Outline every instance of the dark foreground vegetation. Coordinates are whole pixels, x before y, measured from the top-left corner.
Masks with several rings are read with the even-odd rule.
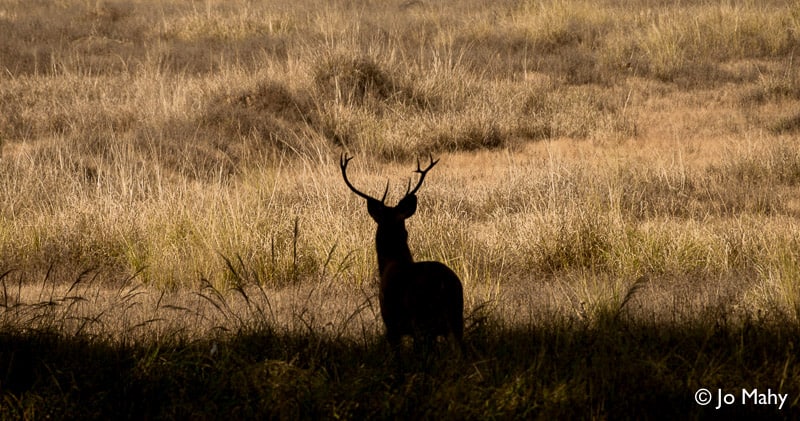
[[[119,342],[83,335],[65,335],[50,330],[24,331],[6,327],[0,334],[0,387],[2,399],[1,419],[225,419],[384,419],[587,419],[699,418],[749,415],[789,418],[800,416],[797,351],[798,328],[794,323],[728,322],[723,318],[672,324],[654,324],[612,314],[591,324],[563,321],[511,328],[487,321],[473,326],[467,337],[468,349],[461,358],[442,348],[423,357],[409,352],[394,358],[380,337],[363,340],[327,339],[311,333],[295,334],[261,328],[211,340],[177,339]],[[783,406],[742,402],[742,390],[789,394]],[[704,387],[715,396],[707,407],[695,403],[695,392]],[[735,396],[736,402],[716,410],[718,388]]]

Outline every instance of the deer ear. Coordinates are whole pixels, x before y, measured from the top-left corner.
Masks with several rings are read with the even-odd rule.
[[[369,198],[367,201],[367,207],[369,215],[373,218],[376,222],[382,219],[383,211],[386,207],[383,203],[375,199]]]
[[[412,216],[416,212],[417,206],[417,198],[415,194],[404,196],[395,208],[399,215],[402,219],[406,219]]]

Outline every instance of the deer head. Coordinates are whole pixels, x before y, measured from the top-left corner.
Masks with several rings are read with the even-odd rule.
[[[348,187],[359,196],[367,200],[367,209],[369,214],[378,225],[376,236],[376,245],[379,263],[379,268],[382,272],[388,264],[402,262],[411,262],[412,258],[407,243],[407,234],[404,221],[415,213],[417,208],[417,200],[416,193],[424,181],[426,174],[439,161],[429,157],[431,163],[423,170],[418,159],[416,172],[421,175],[415,187],[411,190],[411,181],[409,180],[406,192],[397,205],[393,207],[386,205],[385,201],[389,187],[388,180],[382,198],[378,200],[356,189],[348,179],[346,174],[347,164],[354,158],[342,155],[340,163],[343,179]]]
[[[348,163],[354,158],[342,155],[340,159],[340,164],[342,175],[347,186],[355,193],[359,196],[367,200],[369,214],[377,223],[386,222],[393,219],[406,219],[415,213],[417,205],[416,193],[419,189],[424,181],[427,172],[435,166],[438,161],[429,156],[430,162],[426,169],[422,169],[419,160],[417,160],[417,170],[414,171],[421,175],[415,187],[411,190],[410,179],[404,196],[395,207],[390,207],[385,204],[385,200],[389,189],[389,184],[388,180],[382,198],[378,200],[356,189],[347,178],[346,170]]]

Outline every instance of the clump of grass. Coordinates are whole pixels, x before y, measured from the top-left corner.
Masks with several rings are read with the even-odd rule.
[[[573,138],[602,138],[606,135],[623,138],[635,137],[637,133],[635,121],[630,115],[626,115],[625,103],[626,97],[621,93],[587,89],[572,89],[547,88],[534,90],[528,94],[522,109],[522,118],[526,120],[519,129],[531,134],[534,139],[541,137],[552,138],[566,137]]]
[[[753,184],[773,188],[777,186],[793,186],[800,182],[800,153],[791,145],[783,143],[777,143],[758,151],[732,159],[722,167],[714,167],[710,171],[724,177],[729,177],[732,182]]]
[[[637,68],[662,80],[673,82],[686,87],[702,87],[736,79],[736,75],[728,73],[717,63],[725,60],[775,56],[792,49],[796,44],[792,37],[780,31],[763,32],[764,27],[785,27],[789,34],[796,30],[797,20],[788,19],[781,13],[768,13],[753,7],[734,5],[707,5],[690,7],[686,9],[668,9],[654,12],[653,16],[639,23],[642,36],[636,44],[631,45],[634,51],[631,55],[638,58]],[[690,13],[695,19],[687,19]]]
[[[612,244],[617,243],[613,238],[615,224],[601,217],[590,216],[585,214],[573,219],[558,221],[549,228],[546,233],[541,233],[531,251],[531,262],[538,272],[551,274],[570,269],[592,269],[602,271],[607,270],[606,265],[610,263]]]
[[[551,77],[568,85],[584,85],[589,84],[612,85],[618,82],[619,73],[613,64],[605,62],[604,51],[607,47],[606,39],[614,27],[613,20],[608,19],[608,13],[612,11],[601,6],[602,13],[597,13],[597,6],[584,2],[569,4],[562,2],[551,2],[539,4],[526,3],[514,14],[513,27],[526,33],[527,37],[525,63],[525,71],[532,70],[545,73]]]
[[[423,151],[437,152],[458,150],[471,151],[485,149],[495,149],[507,145],[507,141],[509,134],[504,132],[498,125],[491,122],[474,121],[459,126],[449,131],[442,128],[440,132],[433,134],[419,149]]]
[[[771,265],[759,267],[757,273],[760,282],[750,292],[754,305],[753,311],[760,315],[769,314],[779,314],[789,319],[800,320],[800,291],[797,286],[798,284],[797,257],[793,247],[788,247],[777,252],[775,256],[770,256]]]
[[[274,151],[299,151],[306,150],[310,129],[315,123],[316,116],[313,110],[313,103],[306,92],[291,92],[284,83],[273,80],[265,80],[253,88],[229,94],[220,95],[210,100],[201,119],[202,126],[218,130],[218,137],[252,139],[243,146],[242,151],[229,150],[229,155],[236,156],[247,164],[258,160],[258,157],[268,155]],[[219,147],[225,148],[227,141]],[[244,154],[256,155],[250,157]]]
[[[781,63],[783,69],[776,71],[763,73],[755,86],[742,95],[742,101],[743,105],[762,105],[770,102],[792,100],[796,100],[800,99],[800,73],[793,64],[794,58],[790,57],[788,63]]]
[[[268,134],[280,134],[284,131],[290,132],[295,126],[305,122],[311,115],[311,106],[310,99],[302,93],[294,94],[281,82],[267,80],[250,90],[245,90],[229,95],[224,95],[211,100],[204,118],[204,122],[213,127],[219,127],[229,132],[243,136],[249,135],[254,132]]]
[[[783,118],[776,122],[770,127],[771,131],[777,134],[791,134],[795,133],[800,132],[800,115],[797,115]]]
[[[332,56],[317,65],[314,76],[315,83],[322,94],[338,102],[351,105],[360,104],[369,99],[379,102],[391,99],[403,91],[396,78],[385,70],[376,62],[368,57],[352,58],[344,56]]]

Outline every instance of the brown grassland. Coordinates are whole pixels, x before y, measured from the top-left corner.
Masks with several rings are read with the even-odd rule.
[[[0,419],[10,419],[425,418],[703,418],[731,413],[793,418],[800,413],[800,194],[800,4],[790,0],[597,0],[463,0],[88,1],[0,0]],[[419,193],[419,211],[408,222],[410,247],[416,258],[443,261],[460,275],[465,291],[466,351],[392,355],[383,339],[377,299],[374,227],[363,202],[344,186],[337,162],[343,150],[354,155],[349,177],[375,196],[390,179],[389,203],[399,199],[419,155],[441,157]],[[735,394],[737,401],[719,409],[694,402],[698,388]],[[787,394],[783,407],[741,401],[741,389]]]

